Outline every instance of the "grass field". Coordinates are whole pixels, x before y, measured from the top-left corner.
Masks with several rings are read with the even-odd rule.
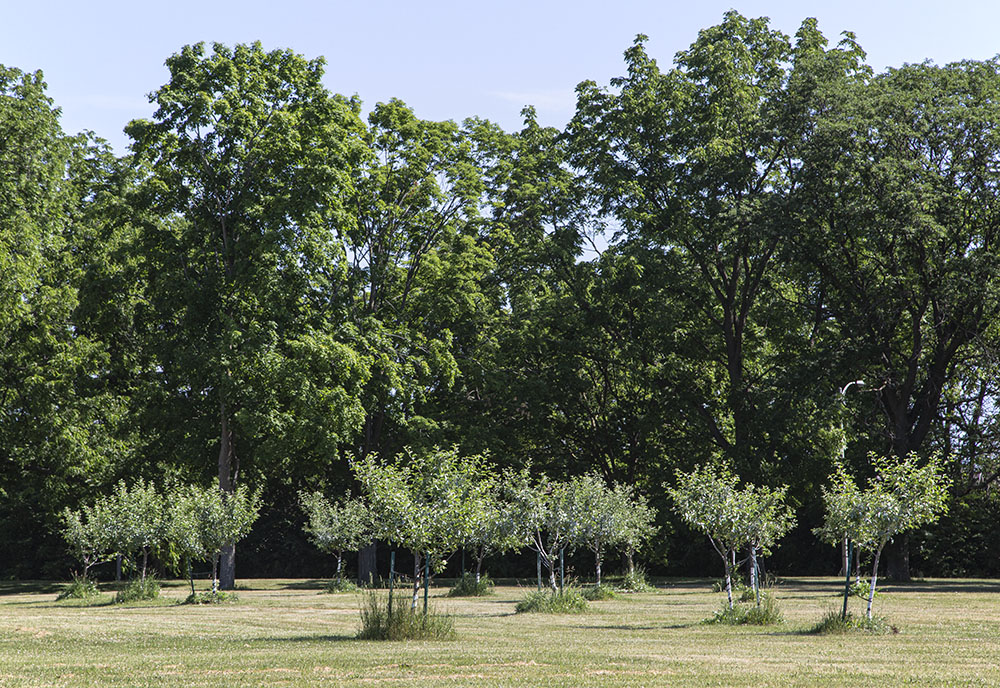
[[[1000,581],[937,580],[886,588],[875,609],[901,630],[888,635],[813,636],[804,632],[827,611],[838,608],[837,580],[827,579],[786,579],[775,590],[787,620],[781,626],[762,628],[700,624],[718,608],[723,595],[709,592],[709,581],[673,581],[654,592],[591,603],[589,612],[576,615],[513,614],[514,606],[526,590],[500,586],[492,597],[465,600],[444,598],[445,589],[432,590],[433,604],[456,617],[457,641],[383,642],[354,640],[359,623],[357,594],[319,595],[323,582],[284,580],[247,581],[236,605],[186,606],[176,604],[188,594],[183,583],[164,584],[162,600],[141,606],[79,606],[55,600],[59,585],[0,583],[0,687],[43,686],[685,686],[1000,686]]]

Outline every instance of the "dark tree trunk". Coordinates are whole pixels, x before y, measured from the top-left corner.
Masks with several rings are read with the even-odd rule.
[[[362,586],[370,585],[374,585],[378,579],[377,564],[377,543],[374,541],[361,549],[358,554],[358,584]]]
[[[898,582],[908,582],[912,580],[909,562],[909,534],[905,533],[895,538],[885,549],[886,567],[887,576],[892,580]]]

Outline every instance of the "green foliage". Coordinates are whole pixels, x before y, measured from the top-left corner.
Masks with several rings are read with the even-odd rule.
[[[258,516],[262,501],[260,490],[252,492],[242,484],[230,493],[222,491],[217,481],[207,487],[190,485],[176,489],[171,495],[170,520],[168,530],[171,541],[185,557],[199,559],[211,559],[213,564],[213,591],[216,587],[216,560],[223,547],[235,544],[247,535]]]
[[[446,556],[471,538],[475,527],[481,520],[485,503],[481,497],[486,488],[482,478],[486,470],[483,457],[476,455],[466,457],[459,454],[458,448],[444,449],[436,448],[425,453],[409,449],[397,456],[393,463],[380,464],[372,456],[353,465],[353,469],[362,486],[371,509],[377,533],[381,537],[414,552],[428,554],[436,567],[442,567]]]
[[[99,588],[96,582],[81,575],[74,574],[72,580],[57,596],[57,600],[73,599],[82,600],[92,600],[101,596]]]
[[[395,641],[402,640],[449,640],[455,637],[454,623],[452,617],[429,609],[426,614],[412,607],[402,595],[394,598],[390,609],[388,597],[372,589],[362,594],[361,627],[357,635],[358,639]]]
[[[587,610],[587,599],[579,589],[570,587],[555,591],[530,591],[522,600],[517,603],[515,610],[519,613],[528,613],[532,612],[543,613],[581,613]]]
[[[129,581],[120,589],[115,593],[114,600],[114,604],[125,604],[156,599],[159,595],[160,591],[160,585],[155,579],[148,577],[146,578],[139,578]]]
[[[342,585],[342,560],[344,552],[358,550],[371,540],[374,529],[371,513],[366,503],[356,499],[344,498],[336,502],[331,502],[320,492],[307,493],[303,492],[299,495],[300,503],[307,518],[304,528],[314,543],[323,551],[332,553],[337,557],[336,580],[332,585]]]
[[[447,593],[449,597],[473,597],[488,596],[494,594],[494,584],[490,578],[485,574],[480,576],[478,582],[476,575],[470,572],[466,572],[461,576]]]
[[[809,632],[813,634],[826,635],[841,635],[856,632],[871,634],[885,634],[890,632],[899,633],[898,628],[890,624],[882,617],[855,616],[849,612],[845,619],[839,610],[830,610],[822,618]]]
[[[214,590],[193,593],[185,599],[184,604],[195,604],[199,605],[208,604],[213,604],[234,603],[240,601],[237,593]]]

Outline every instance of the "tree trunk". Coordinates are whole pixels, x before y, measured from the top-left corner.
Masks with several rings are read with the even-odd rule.
[[[481,573],[482,563],[484,559],[485,554],[481,551],[477,555],[476,562],[475,575],[475,579],[478,586],[481,580]]]
[[[122,578],[123,568],[123,554],[117,554],[116,559],[116,576],[115,578],[116,582],[121,582]]]
[[[600,587],[601,583],[602,565],[601,557],[601,553],[599,551],[596,555],[596,586]]]
[[[878,567],[879,562],[883,547],[879,547],[875,555],[870,583],[870,587],[868,596],[866,614],[868,620],[872,620],[872,608],[873,600],[876,588]]]
[[[378,576],[377,569],[377,543],[374,541],[361,549],[358,554],[358,584],[361,586],[373,586]]]
[[[338,586],[342,583],[342,552],[338,552],[337,556],[336,579]]]
[[[851,562],[849,557],[848,538],[846,534],[845,534],[842,540],[841,546],[842,550],[841,555],[841,569],[837,576],[843,577],[847,576],[850,569]]]
[[[732,565],[729,555],[723,557],[725,565],[725,575],[726,589],[729,608],[733,610],[734,606],[732,591]],[[734,551],[732,555],[735,555]]]
[[[218,581],[217,577],[218,569],[219,554],[212,554],[212,592],[213,594],[217,593],[218,589]]]
[[[235,451],[233,433],[230,425],[229,410],[224,399],[220,404],[220,446],[218,462],[218,475],[220,488],[223,492],[232,494],[238,479],[238,465]],[[219,581],[222,590],[232,590],[235,586],[235,543],[223,547],[220,564]]]
[[[418,603],[421,578],[421,556],[418,552],[414,552],[414,568],[413,583],[412,602],[411,609],[416,610]]]
[[[624,559],[625,567],[630,576],[635,574],[634,553],[630,548],[624,554]]]
[[[754,594],[756,606],[760,607],[760,599],[759,584],[757,564],[757,548],[751,545],[750,550],[750,572],[751,586]]]
[[[141,575],[141,580],[145,581],[147,573],[148,553],[148,547],[143,547],[143,559]]]
[[[555,562],[550,559],[545,558],[545,562],[548,567],[550,587],[554,595],[559,589],[556,581],[555,566]]]
[[[899,582],[908,582],[912,580],[909,562],[909,534],[905,533],[898,536],[887,546],[885,551],[886,555],[887,574],[890,579]]]

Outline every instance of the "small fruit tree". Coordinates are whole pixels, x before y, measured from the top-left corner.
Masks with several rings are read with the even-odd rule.
[[[884,458],[872,454],[870,458],[876,474],[868,489],[861,491],[843,469],[834,474],[831,488],[823,490],[827,520],[823,530],[829,536],[838,533],[845,533],[857,544],[873,552],[874,556],[866,609],[867,618],[872,619],[872,607],[876,586],[879,560],[885,545],[896,535],[936,521],[947,509],[949,479],[943,472],[940,456],[934,455],[924,462],[917,454],[911,453],[903,458]]]
[[[725,565],[726,592],[730,609],[734,607],[732,591],[732,571],[737,550],[743,547],[749,547],[754,570],[753,580],[758,601],[756,574],[756,557],[759,552],[765,552],[795,524],[791,509],[784,505],[785,488],[772,489],[750,485],[738,490],[739,478],[725,467],[699,466],[692,473],[677,472],[677,486],[666,488],[674,504],[675,511],[689,526],[706,534]]]
[[[246,536],[257,519],[262,503],[260,490],[252,492],[244,485],[240,485],[231,492],[223,492],[216,481],[208,487],[190,485],[174,492],[171,525],[171,538],[182,552],[191,558],[209,558],[212,564],[212,593],[218,593],[218,565],[223,548],[233,545]]]
[[[365,545],[372,539],[373,531],[371,513],[366,503],[359,499],[351,499],[348,494],[336,501],[331,502],[320,492],[316,491],[311,493],[300,493],[300,503],[307,519],[304,529],[319,549],[334,555],[337,559],[335,580],[339,587],[342,583],[342,560],[345,551],[356,551]]]
[[[396,457],[394,462],[383,464],[369,457],[352,465],[371,510],[376,535],[411,551],[414,557],[413,591],[412,608],[416,610],[420,586],[424,579],[422,558],[426,558],[426,570],[442,570],[448,557],[472,537],[475,524],[480,523],[487,501],[482,497],[487,484],[483,477],[489,470],[482,455],[462,456],[454,446],[449,449],[436,448],[423,452],[407,449]]]

